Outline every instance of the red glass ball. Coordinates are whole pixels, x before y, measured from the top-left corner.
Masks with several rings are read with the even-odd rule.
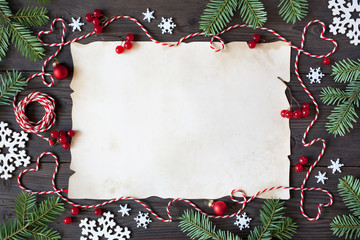
[[[79,213],[79,208],[77,207],[72,207],[71,210],[71,214],[74,215],[78,215]]]
[[[256,46],[256,42],[252,40],[253,41],[249,41],[248,43],[248,47],[251,49],[255,48]]]
[[[72,218],[69,216],[64,218],[64,223],[68,225],[72,223]]]
[[[59,80],[61,80],[65,79],[68,75],[68,69],[63,65],[59,64],[55,64],[53,72],[55,78]]]
[[[216,201],[218,202],[214,202],[211,206],[213,210],[216,215],[221,216],[226,214],[228,208],[225,202],[221,201]]]
[[[252,38],[256,43],[260,41],[261,38],[259,34],[254,34],[252,37]]]
[[[94,213],[96,216],[100,216],[102,214],[102,210],[100,208],[96,208],[94,211]]]
[[[322,62],[324,65],[329,65],[331,62],[330,58],[324,58]]]
[[[303,170],[303,165],[299,164],[296,164],[295,167],[294,166],[296,172],[302,172]]]
[[[298,161],[299,161],[300,164],[303,165],[307,164],[308,160],[309,159],[305,156],[301,156]]]

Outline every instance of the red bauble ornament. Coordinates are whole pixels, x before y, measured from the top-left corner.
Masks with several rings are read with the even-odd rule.
[[[61,80],[65,79],[68,75],[68,69],[63,65],[57,62],[53,64],[54,67],[53,74],[56,79]]]
[[[72,218],[69,216],[64,218],[64,223],[68,225],[72,223]]]
[[[79,213],[79,208],[77,207],[72,207],[71,210],[71,214],[74,215],[78,215]]]
[[[102,212],[101,208],[97,208],[94,210],[94,214],[97,216],[99,216],[103,213]]]
[[[221,201],[216,201],[211,204],[211,206],[213,210],[216,215],[221,216],[226,214],[228,208],[225,202]]]

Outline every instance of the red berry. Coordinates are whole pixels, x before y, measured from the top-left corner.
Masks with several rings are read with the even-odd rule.
[[[303,166],[300,164],[296,164],[294,168],[296,172],[300,172],[303,171]]]
[[[67,133],[68,136],[72,138],[76,133],[74,130],[68,130]]]
[[[79,213],[79,208],[77,207],[72,207],[71,210],[71,214],[74,215],[78,215]]]
[[[285,118],[286,112],[289,110],[283,110],[281,111],[281,115],[284,119]]]
[[[302,110],[309,110],[310,106],[309,103],[305,102],[306,103],[302,103]]]
[[[103,31],[103,27],[101,26],[96,26],[95,25],[94,30],[96,34],[101,34]]]
[[[64,130],[60,130],[59,132],[59,136],[66,136],[66,132]]]
[[[261,38],[259,34],[254,34],[252,37],[252,38],[257,44],[259,42]]]
[[[62,144],[63,149],[69,149],[70,147],[70,143],[68,142]]]
[[[63,144],[67,143],[67,139],[66,136],[60,136],[58,139],[58,141],[62,144]]]
[[[322,62],[324,65],[329,65],[331,62],[330,58],[324,58]]]
[[[307,164],[308,160],[309,159],[305,156],[301,156],[298,161],[299,161],[300,164],[303,165]]]
[[[294,115],[292,111],[288,110],[285,114],[285,116],[288,120],[289,119],[293,118],[293,114]]]
[[[100,208],[96,208],[94,211],[94,213],[96,216],[100,216],[102,214],[102,210]]]
[[[97,18],[101,16],[102,14],[101,10],[97,9],[95,9],[93,13],[94,17]]]
[[[308,110],[302,110],[302,118],[307,118],[309,115],[310,111]]]
[[[295,119],[299,119],[302,118],[302,112],[300,110],[296,110],[296,112],[295,110],[293,114]]]
[[[132,43],[130,42],[125,42],[124,47],[125,49],[130,50],[132,47]]]
[[[69,216],[64,218],[64,223],[68,225],[72,223],[72,218]]]
[[[93,16],[89,13],[88,12],[85,16],[85,19],[87,22],[91,22],[93,20]]]
[[[119,45],[120,46],[115,47],[117,48],[115,49],[117,54],[120,54],[124,52],[124,47]]]
[[[92,21],[93,24],[96,28],[96,26],[100,26],[100,22],[99,18],[94,18]]]
[[[134,35],[131,33],[130,33],[126,35],[126,40],[130,42],[134,40]]]
[[[58,138],[59,134],[59,132],[55,130],[50,133],[50,137],[55,139]]]
[[[249,41],[248,43],[248,47],[251,49],[255,48],[256,46],[256,42],[252,40],[253,41]]]
[[[218,202],[214,202],[211,206],[213,210],[216,215],[221,216],[226,214],[228,208],[225,202],[221,201],[216,201]]]

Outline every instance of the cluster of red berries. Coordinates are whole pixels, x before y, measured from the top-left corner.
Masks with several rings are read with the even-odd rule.
[[[56,141],[50,140],[50,145],[52,146],[56,144],[56,142],[60,143],[64,149],[69,149],[70,147],[70,142],[69,142],[67,137],[71,138],[75,135],[75,131],[73,130],[63,131],[65,130],[57,131],[55,130],[50,133],[50,137],[53,139],[56,139]]]
[[[122,45],[118,45],[115,49],[115,50],[117,54],[121,54],[123,53],[125,49],[130,50],[132,47],[132,42],[134,39],[134,35],[132,33],[128,33],[126,36],[126,42]]]
[[[71,212],[72,215],[78,215],[80,211],[78,207],[72,207],[70,212]],[[64,223],[68,225],[72,223],[72,217],[70,216],[66,216],[68,217],[65,217],[63,221],[64,221]],[[99,208],[95,208],[94,213],[96,216],[100,216],[102,214],[102,210]]]
[[[255,48],[257,44],[261,39],[260,35],[259,34],[255,34],[252,36],[252,40],[248,42],[248,47],[251,49]]]
[[[296,166],[294,168],[296,172],[300,172],[303,171],[303,166],[308,162],[308,158],[305,156],[301,156],[298,160],[299,163],[295,165]]]
[[[309,103],[305,103],[307,102],[303,103],[302,102],[301,109],[302,107],[301,111],[299,110],[292,111],[290,110],[282,110],[281,112],[281,116],[284,118],[290,119],[293,118],[298,119],[303,118],[307,118],[309,115],[310,111],[310,107]]]
[[[101,23],[100,18],[102,15],[102,14],[101,10],[97,9],[96,8],[93,12],[93,14],[89,13],[88,12],[85,16],[85,20],[88,22],[92,22],[92,23],[94,26],[94,30],[96,34],[101,34],[103,31],[103,27]]]

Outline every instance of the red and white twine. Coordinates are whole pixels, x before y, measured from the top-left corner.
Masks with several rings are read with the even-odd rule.
[[[207,216],[213,218],[230,218],[240,213],[250,201],[265,192],[281,189],[295,190],[301,192],[300,206],[300,210],[303,216],[311,221],[317,220],[321,215],[322,207],[332,206],[333,198],[330,192],[322,188],[306,188],[305,185],[313,169],[322,157],[324,153],[326,146],[325,140],[321,138],[314,139],[309,142],[306,142],[307,135],[319,116],[319,109],[316,101],[301,79],[298,68],[299,57],[301,53],[313,58],[324,58],[329,56],[335,52],[337,48],[337,44],[335,40],[324,37],[325,28],[325,24],[318,20],[313,20],[306,25],[303,30],[301,43],[300,47],[293,45],[278,33],[271,29],[263,27],[257,27],[257,29],[263,30],[271,33],[297,51],[294,67],[296,76],[304,90],[310,98],[315,106],[316,111],[316,115],[307,128],[302,138],[302,143],[304,147],[308,147],[319,141],[322,142],[322,148],[320,153],[316,160],[310,167],[302,183],[301,187],[290,187],[280,186],[267,188],[257,193],[250,198],[246,198],[245,193],[238,189],[234,189],[229,196],[231,200],[242,205],[238,211],[229,215],[219,216],[209,215],[196,206],[193,202],[187,199],[179,198],[173,199],[169,201],[166,207],[168,218],[163,218],[158,215],[142,201],[136,198],[123,196],[93,205],[85,205],[74,203],[66,197],[62,195],[63,192],[67,193],[67,189],[57,189],[55,182],[59,166],[59,162],[57,157],[53,153],[47,152],[42,153],[38,158],[36,162],[36,168],[23,170],[18,177],[18,185],[22,190],[36,194],[56,194],[66,202],[74,206],[85,208],[94,208],[99,207],[121,200],[132,200],[140,204],[159,220],[165,222],[172,222],[173,218],[170,212],[170,206],[174,203],[178,201],[186,202],[198,211]],[[34,133],[48,141],[50,140],[39,133],[49,130],[55,122],[56,118],[54,110],[55,108],[55,103],[54,99],[47,95],[39,92],[35,92],[30,94],[16,105],[15,97],[13,103],[16,119],[22,129],[27,132]],[[57,51],[44,61],[41,72],[31,76],[26,80],[29,81],[37,76],[41,76],[44,84],[49,87],[53,86],[54,82],[53,76],[49,73],[45,73],[45,68],[48,62],[59,54],[63,46],[64,46],[88,37],[96,33],[94,31],[66,42],[65,37],[66,26],[64,21],[59,18],[55,18],[51,24],[49,31],[42,31],[38,33],[38,38],[44,46],[51,47],[58,47]],[[38,171],[40,167],[40,161],[45,155],[49,155],[54,158],[56,166],[52,178],[52,184],[53,190],[43,191],[35,191],[25,188],[21,182],[21,178],[24,173]],[[323,40],[330,41],[334,46],[332,50],[328,53],[323,55],[318,55],[312,54],[304,50],[305,40],[305,35],[308,27],[314,23],[319,23],[322,27],[322,31],[319,37]],[[316,217],[309,217],[304,210],[304,191],[319,191],[325,193],[329,196],[329,202],[325,204],[323,203],[318,204]],[[170,47],[175,47],[185,40],[195,36],[206,35],[205,33],[201,32],[190,34],[182,38],[173,44],[162,43],[153,38],[137,19],[127,16],[116,16],[107,21],[104,25],[104,27],[119,19],[128,19],[136,23],[144,32],[150,40],[157,44]],[[38,102],[45,108],[45,116],[38,122],[32,122],[25,116],[25,109],[28,104],[35,101]],[[216,52],[221,51],[225,46],[224,41],[218,36],[235,28],[253,27],[242,23],[228,27],[217,35],[211,35],[210,46]],[[61,42],[48,44],[41,40],[41,35],[51,34],[54,30],[54,25],[58,20],[62,25],[62,31]],[[220,43],[220,48],[216,48],[213,43],[216,38]],[[50,78],[50,82],[45,81],[46,76]],[[239,200],[238,193],[241,200]]]

